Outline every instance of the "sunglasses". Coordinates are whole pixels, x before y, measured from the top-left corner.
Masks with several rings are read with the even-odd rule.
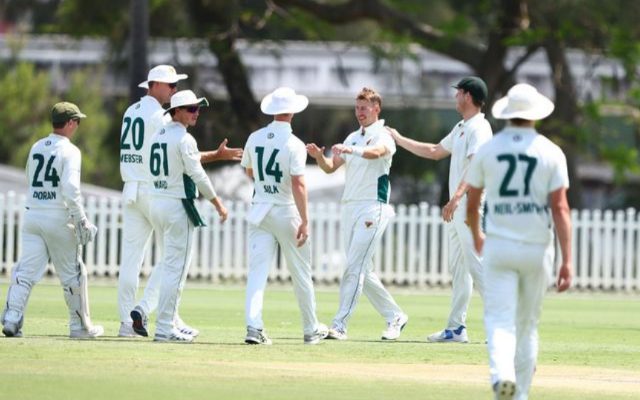
[[[81,120],[79,118],[78,118],[71,119],[77,123],[77,125],[80,125]]]
[[[171,89],[175,89],[177,87],[177,83],[167,83],[167,84]]]
[[[193,106],[179,107],[185,110],[190,113],[195,113],[199,111],[200,107],[197,105]]]

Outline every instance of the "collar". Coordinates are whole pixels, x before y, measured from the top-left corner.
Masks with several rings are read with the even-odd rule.
[[[292,133],[292,128],[290,123],[283,121],[277,121],[273,120],[267,127],[280,132]]]
[[[371,124],[366,127],[362,126],[361,127],[359,131],[362,136],[366,136],[369,132],[374,132],[379,129],[384,127],[385,120],[384,119],[380,119],[375,122]]]
[[[63,135],[58,134],[58,133],[53,132],[49,134],[51,135],[49,136],[53,136],[59,139],[61,139],[69,141],[69,138]]]
[[[538,132],[532,127],[516,127],[518,126],[507,125],[501,132],[501,133],[512,134],[518,134],[522,135],[527,134],[538,134]]]
[[[462,126],[469,125],[467,124],[472,124],[474,121],[484,119],[485,114],[481,112],[479,112],[467,120],[465,121],[461,121]]]

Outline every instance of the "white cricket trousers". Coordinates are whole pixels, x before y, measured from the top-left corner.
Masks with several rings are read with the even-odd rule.
[[[462,326],[466,326],[466,317],[473,291],[474,285],[482,297],[484,289],[481,259],[475,251],[471,231],[465,222],[467,202],[464,196],[453,215],[453,220],[447,226],[449,241],[449,269],[452,279],[452,289],[451,308],[447,328],[456,329]]]
[[[81,286],[82,267],[79,262],[78,248],[73,226],[68,221],[69,215],[66,209],[40,209],[32,208],[25,210],[21,241],[21,255],[19,261],[13,268],[11,282],[7,295],[6,308],[3,317],[3,321],[21,323],[32,287],[41,280],[49,260],[53,263],[63,288],[77,288]],[[70,326],[72,330],[82,329],[82,323],[80,317],[70,308]]]
[[[195,228],[193,224],[188,217],[180,199],[155,195],[151,200],[151,222],[161,235],[163,244],[163,256],[158,266],[162,271],[156,321],[156,335],[170,335],[174,325],[173,321],[178,309],[182,292],[191,260]]]
[[[373,202],[350,202],[342,204],[342,225],[347,264],[340,286],[339,308],[331,326],[346,331],[348,321],[356,307],[360,296],[363,292],[374,307],[383,317],[388,322],[392,322],[396,316],[404,314],[393,298],[383,285],[373,270],[373,258],[376,249],[393,213],[392,209],[388,204]]]
[[[537,327],[541,312],[543,298],[550,281],[554,255],[553,244],[543,244],[525,243],[489,236],[485,242],[483,253],[485,291],[484,298],[484,321],[487,335],[491,381],[492,385],[501,380],[516,381],[516,400],[527,400],[535,368],[538,352],[538,332]]]
[[[140,182],[138,185],[137,194],[135,202],[129,203],[123,200],[123,217],[121,259],[118,282],[118,303],[121,322],[131,323],[130,311],[134,308],[139,284],[139,276],[150,239],[154,231],[151,221],[149,188],[147,184]],[[144,295],[139,304],[147,315],[151,314],[157,307],[160,285],[162,278],[160,269],[156,266],[152,270],[145,288]]]
[[[308,240],[302,247],[297,247],[296,234],[301,220],[295,205],[274,205],[258,226],[249,223],[249,267],[247,281],[245,311],[246,325],[258,329],[264,329],[262,315],[264,294],[267,282],[268,275],[279,245],[291,275],[294,291],[301,314],[304,334],[308,335],[314,333],[318,327],[315,296],[312,278],[311,263],[311,250]]]

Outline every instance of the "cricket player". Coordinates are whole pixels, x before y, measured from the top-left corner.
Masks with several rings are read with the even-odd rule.
[[[178,82],[187,78],[187,74],[178,74],[171,65],[158,65],[149,71],[147,81],[140,83],[140,87],[147,89],[147,94],[128,108],[124,114],[120,142],[120,171],[124,185],[122,193],[123,207],[123,230],[121,264],[119,273],[118,296],[120,319],[121,323],[118,336],[124,337],[147,336],[146,316],[153,312],[157,306],[162,271],[157,266],[153,268],[142,298],[134,308],[139,282],[139,276],[145,254],[153,232],[150,214],[150,184],[152,177],[149,171],[150,140],[153,135],[172,120],[165,112],[163,105],[169,103],[171,97],[176,91]],[[227,149],[226,138],[217,150],[201,153],[201,162],[207,162],[224,159],[239,160],[242,153],[242,149]],[[198,330],[185,324],[176,311],[176,327],[184,333],[194,336],[198,335]],[[135,324],[130,315],[132,309],[136,319]]]
[[[494,118],[509,120],[509,124],[477,152],[470,166],[467,181],[470,186],[467,212],[476,251],[483,256],[485,290],[484,297],[484,319],[488,342],[491,381],[496,399],[527,399],[535,369],[538,351],[538,335],[537,328],[542,306],[543,296],[551,280],[554,258],[553,225],[557,233],[562,256],[557,281],[557,289],[560,293],[570,287],[572,274],[571,235],[571,219],[566,194],[569,183],[566,159],[560,148],[535,130],[535,121],[543,119],[553,112],[554,104],[529,84],[518,84],[511,88],[506,96],[497,101],[492,108]],[[486,239],[480,228],[479,206],[483,187],[486,195]]]
[[[29,189],[22,231],[22,249],[20,259],[13,269],[5,307],[1,317],[4,335],[8,337],[21,337],[25,308],[33,286],[42,278],[49,260],[53,263],[62,285],[65,299],[69,312],[70,337],[76,339],[91,339],[102,335],[104,331],[102,326],[92,324],[90,316],[86,269],[81,258],[81,246],[94,239],[97,229],[87,218],[82,205],[80,187],[81,165],[81,151],[70,142],[81,121],[85,116],[74,103],[62,102],[54,105],[51,111],[53,133],[35,143],[30,150],[26,167]]]
[[[153,178],[150,208],[152,226],[159,231],[162,237],[164,253],[159,266],[163,270],[160,288],[154,341],[192,342],[194,336],[183,332],[175,325],[174,320],[191,259],[195,227],[205,226],[193,201],[198,197],[198,189],[215,208],[223,223],[227,217],[227,210],[221,202],[201,164],[201,156],[195,140],[187,131],[187,127],[196,125],[201,107],[209,105],[207,98],[198,98],[190,89],[176,92],[171,98],[171,107],[165,112],[171,115],[172,121],[163,128],[152,138],[150,148],[150,171]]]
[[[471,299],[474,284],[479,293],[483,293],[482,267],[480,257],[474,252],[472,237],[466,222],[466,211],[468,186],[465,179],[471,159],[481,146],[492,138],[492,129],[481,110],[487,97],[487,87],[483,80],[477,77],[465,77],[453,87],[457,89],[456,96],[456,109],[462,117],[446,137],[437,144],[425,143],[404,137],[395,130],[390,129],[391,134],[398,145],[423,158],[438,160],[451,156],[449,176],[449,188],[450,200],[444,207],[442,212],[444,221],[449,223],[447,231],[449,243],[449,270],[452,276],[452,293],[451,308],[446,328],[427,336],[427,342],[454,342],[465,343],[469,341],[466,325],[467,310]]]
[[[317,321],[315,295],[313,286],[311,266],[311,249],[307,241],[309,228],[307,193],[304,176],[307,154],[304,143],[293,134],[291,124],[294,115],[304,110],[309,102],[306,96],[296,94],[292,88],[280,87],[265,97],[261,103],[262,113],[274,116],[274,120],[267,126],[254,132],[249,136],[241,164],[254,182],[254,193],[251,210],[248,215],[249,227],[249,265],[246,295],[246,315],[247,333],[244,343],[270,345],[271,341],[265,331],[262,317],[263,301],[269,270],[279,245],[291,274],[294,290],[302,316],[304,344],[316,344],[327,336],[327,327]]]
[[[387,327],[382,334],[382,340],[397,340],[409,317],[402,311],[373,270],[373,258],[379,239],[383,234],[394,211],[388,203],[390,191],[389,174],[393,155],[396,150],[395,144],[384,126],[384,120],[379,118],[382,105],[382,98],[376,91],[364,87],[356,98],[355,115],[360,125],[358,129],[350,134],[342,144],[337,144],[332,147],[333,156],[329,159],[323,155],[324,148],[319,148],[315,143],[307,144],[307,151],[325,173],[332,173],[344,164],[346,169],[346,180],[342,200],[342,224],[345,241],[344,245],[347,253],[347,264],[340,286],[340,303],[327,339],[347,340],[347,323],[355,309],[360,295],[364,292],[374,307],[385,319]]]

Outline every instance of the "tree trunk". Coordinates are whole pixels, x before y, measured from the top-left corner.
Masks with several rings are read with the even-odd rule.
[[[130,103],[134,103],[147,92],[143,89],[138,87],[139,83],[147,79],[148,64],[147,63],[147,41],[149,33],[149,23],[148,0],[131,0],[130,7],[131,14],[130,19],[130,46],[129,83],[129,91]]]

